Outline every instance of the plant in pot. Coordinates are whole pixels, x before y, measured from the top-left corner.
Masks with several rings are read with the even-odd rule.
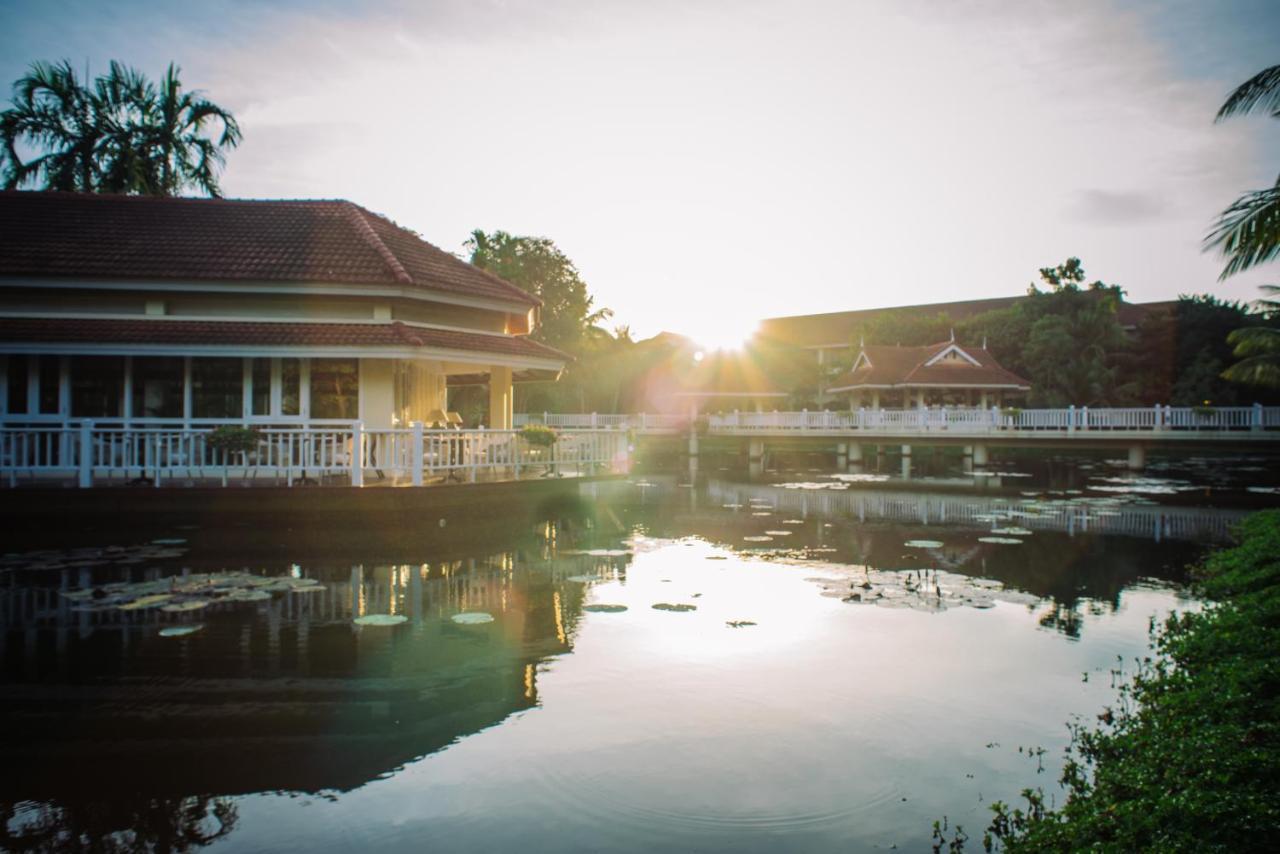
[[[240,454],[244,461],[244,456],[258,448],[260,437],[259,431],[255,428],[232,425],[222,425],[211,431],[206,438],[206,446],[221,453],[223,466],[223,486],[227,481],[229,464],[233,455]]]
[[[519,438],[531,449],[530,457],[542,457],[548,449],[553,449],[558,438],[554,430],[543,425],[530,424],[523,427],[519,433]]]

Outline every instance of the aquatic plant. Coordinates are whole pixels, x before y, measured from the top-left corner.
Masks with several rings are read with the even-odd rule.
[[[490,614],[486,612],[464,612],[453,615],[451,618],[452,622],[462,625],[477,625],[490,623],[494,621],[494,617]]]
[[[402,615],[380,614],[370,614],[358,617],[353,620],[354,624],[360,626],[368,626],[379,627],[400,625],[406,622],[408,618]]]

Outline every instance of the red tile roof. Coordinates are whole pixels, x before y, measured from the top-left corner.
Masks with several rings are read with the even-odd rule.
[[[527,292],[422,240],[417,235],[353,203],[341,200],[310,201],[194,199],[19,191],[0,191],[0,275],[134,280],[255,281],[398,285],[533,305],[540,302]]]
[[[834,380],[828,390],[835,391],[858,387],[915,386],[998,386],[1030,389],[1030,383],[1025,379],[1002,367],[987,350],[973,347],[959,348],[979,363],[975,365],[967,361],[926,364],[933,358],[955,343],[943,342],[938,344],[916,347],[868,345],[861,348],[868,362]]]
[[[199,320],[0,317],[0,344],[26,343],[59,344],[235,346],[288,347],[297,346],[432,348],[544,359],[561,363],[571,358],[558,350],[524,337],[495,335],[409,326],[401,322],[365,323],[272,322]]]

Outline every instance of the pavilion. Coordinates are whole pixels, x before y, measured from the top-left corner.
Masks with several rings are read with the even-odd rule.
[[[904,408],[940,405],[980,406],[1001,405],[1024,396],[1032,388],[1027,380],[1002,367],[985,347],[965,347],[951,340],[946,342],[923,346],[867,345],[861,347],[851,370],[833,381],[828,393],[849,395],[852,409],[863,407],[900,406]]]

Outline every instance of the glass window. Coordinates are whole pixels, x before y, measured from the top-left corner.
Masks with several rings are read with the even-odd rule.
[[[124,365],[124,357],[73,357],[70,366],[71,392],[71,413],[72,417],[97,418],[117,418],[122,416]]]
[[[133,362],[132,416],[150,418],[181,418],[183,414],[183,402],[184,384],[182,358],[135,358]]]
[[[271,360],[267,358],[253,358],[252,363],[252,393],[251,414],[256,415],[270,415],[271,385]]]
[[[192,417],[199,418],[239,419],[243,417],[243,388],[244,368],[242,358],[194,358],[192,362]]]
[[[39,413],[44,414],[58,414],[60,407],[60,357],[47,355],[38,357]]]
[[[281,396],[281,415],[301,415],[300,391],[301,387],[301,359],[286,358],[281,360],[282,387]]]
[[[28,376],[28,357],[21,355],[10,355],[7,360],[7,412],[11,414],[27,414]]]
[[[355,420],[358,416],[358,359],[313,359],[311,363],[310,380],[310,413],[312,418]]]

